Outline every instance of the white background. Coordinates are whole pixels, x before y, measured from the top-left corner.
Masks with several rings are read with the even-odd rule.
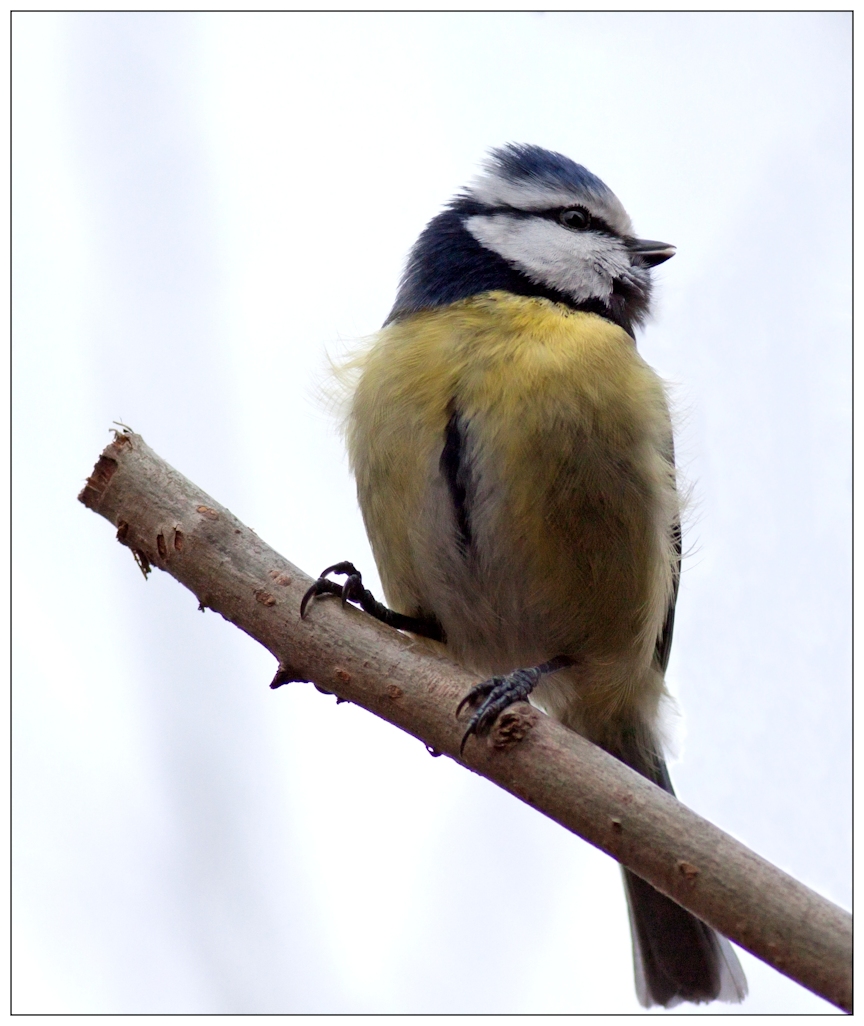
[[[337,429],[316,398],[331,353],[378,328],[390,308],[405,254],[427,220],[473,175],[487,148],[507,141],[536,142],[585,163],[617,192],[642,235],[675,243],[679,254],[659,270],[657,315],[638,341],[645,357],[676,386],[681,462],[695,489],[669,680],[681,707],[672,773],[681,800],[844,908],[850,904],[850,14],[311,14],[23,14],[13,16],[15,583],[14,799],[15,1012],[636,1012],[625,907],[616,864],[580,840],[369,714],[298,683],[271,693],[274,659],[157,570],[146,583],[109,525],[74,500],[117,419],[131,425],[163,456],[309,573],[349,557],[377,584]],[[742,1012],[831,1011],[828,1005],[743,953],[752,992]]]

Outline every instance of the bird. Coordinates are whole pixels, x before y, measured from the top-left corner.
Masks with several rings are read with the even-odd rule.
[[[350,560],[329,566],[302,599],[301,617],[315,598],[338,594],[384,622],[418,637],[482,678],[459,705],[472,707],[461,748],[488,732],[501,710],[526,699],[672,794],[660,727],[682,558],[681,509],[667,386],[637,351],[635,335],[651,311],[653,268],[675,255],[675,246],[638,237],[621,202],[601,179],[568,157],[532,144],[509,143],[490,151],[477,176],[428,223],[410,252],[392,309],[382,328],[352,362],[355,384],[347,403],[345,433],[361,511],[388,604],[377,601]],[[748,984],[728,940],[627,869],[623,870],[631,930],[637,998],[643,1006],[744,1000]]]

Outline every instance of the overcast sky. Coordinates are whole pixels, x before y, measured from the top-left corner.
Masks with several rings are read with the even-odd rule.
[[[391,305],[405,254],[424,225],[474,173],[487,148],[509,141],[540,143],[582,162],[615,190],[642,235],[674,243],[679,253],[657,271],[657,314],[638,339],[642,355],[674,385],[680,458],[693,492],[669,681],[679,705],[671,772],[682,801],[831,900],[850,908],[850,357],[850,14],[17,14],[13,17],[15,528],[15,1012],[636,1012],[625,901],[616,864],[584,842],[370,714],[297,683],[271,693],[274,659],[159,571],[146,582],[108,525],[74,500],[117,420],[133,426],[156,450],[309,574],[348,557],[378,586],[338,431],[317,397],[331,355],[379,328]],[[752,992],[741,1012],[819,1012],[831,1007],[742,952]]]

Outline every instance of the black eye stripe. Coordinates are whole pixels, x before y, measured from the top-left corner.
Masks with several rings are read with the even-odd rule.
[[[517,219],[541,218],[554,221],[560,224],[560,217],[564,211],[580,208],[589,214],[590,222],[586,230],[615,238],[623,238],[622,234],[602,218],[590,213],[583,205],[574,203],[566,206],[560,206],[544,209],[526,210],[503,204],[493,206],[485,205],[468,197],[460,197],[451,204],[451,209],[455,210],[464,217],[479,215],[493,216],[497,214],[506,214]]]
[[[544,210],[523,210],[510,207],[500,206],[493,208],[486,208],[479,213],[488,214],[504,213],[517,218],[526,219],[538,217],[561,224],[561,216],[571,210],[582,210],[588,218],[588,222],[584,230],[619,238],[620,234],[601,218],[592,214],[580,206],[557,207]]]

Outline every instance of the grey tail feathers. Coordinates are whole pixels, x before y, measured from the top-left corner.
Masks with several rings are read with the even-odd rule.
[[[728,940],[629,870],[623,869],[633,945],[635,980],[638,999],[644,1007],[659,1005],[669,1008],[684,1002],[705,1003],[717,1000],[735,1003],[741,1002],[747,994],[747,982],[739,962]],[[663,758],[657,753],[658,745],[645,746],[644,740],[633,737],[631,745],[625,737],[622,747],[627,751],[612,752],[633,768],[670,793],[674,793]]]
[[[660,1005],[668,1008],[684,1002],[701,1003],[713,1001],[741,1002],[747,993],[747,984],[739,962],[728,940],[625,868],[623,872],[633,942],[634,966],[637,996],[642,1006]]]

